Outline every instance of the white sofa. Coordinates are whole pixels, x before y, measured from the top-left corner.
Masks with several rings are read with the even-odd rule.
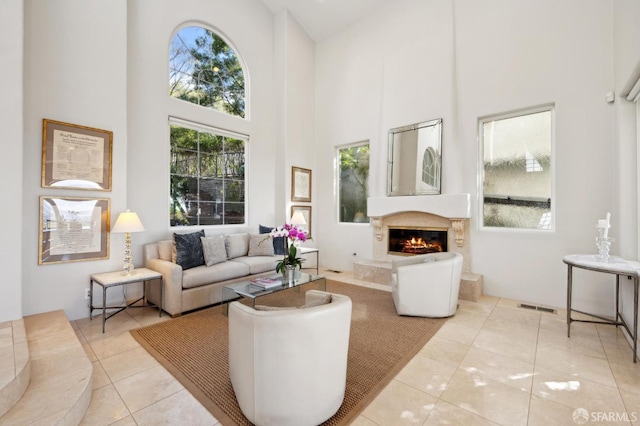
[[[165,240],[147,244],[143,247],[145,267],[161,273],[163,277],[163,310],[175,317],[185,312],[222,302],[222,288],[226,285],[234,282],[247,280],[255,277],[275,274],[276,263],[281,260],[283,256],[250,256],[249,249],[250,239],[256,236],[246,233],[224,235],[227,244],[228,258],[224,261],[209,266],[203,265],[184,270],[180,265],[172,262],[171,252],[172,248],[172,240]],[[147,289],[147,294],[150,301],[156,303],[159,299],[158,285],[150,285]],[[261,238],[269,237],[263,234]]]
[[[447,317],[455,314],[457,307],[462,270],[463,258],[459,253],[451,252],[444,252],[413,256],[392,261],[392,296],[398,314],[411,316],[434,317]]]
[[[346,385],[346,376],[352,305],[350,297],[310,289],[304,296],[308,304],[331,295],[331,303],[302,309],[272,310],[257,310],[237,302],[232,302],[229,306],[229,372],[232,385],[241,410],[251,423],[261,426],[293,426],[318,425],[335,414],[343,402]]]

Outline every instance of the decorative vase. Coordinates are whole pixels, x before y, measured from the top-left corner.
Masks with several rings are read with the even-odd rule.
[[[609,254],[611,243],[615,240],[610,237],[596,237],[596,245],[598,249],[599,255],[598,253],[597,259],[602,262],[608,262],[612,259]]]
[[[296,276],[296,267],[291,265],[285,265],[285,269],[283,273],[283,284],[292,286],[295,282]]]

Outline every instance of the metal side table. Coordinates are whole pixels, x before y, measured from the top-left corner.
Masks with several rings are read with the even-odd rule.
[[[97,309],[102,309],[102,332],[105,333],[105,324],[106,320],[128,308],[153,307],[158,307],[160,318],[162,314],[162,295],[163,285],[161,273],[145,268],[139,268],[133,270],[130,275],[121,271],[93,274],[90,278],[89,302],[90,320],[92,320],[92,312]],[[131,284],[139,282],[143,282],[143,293],[142,297],[128,304],[117,306],[106,306],[106,294],[107,288]],[[160,299],[158,305],[148,303],[146,296],[146,282],[158,279],[159,280],[160,290]],[[94,284],[101,286],[103,295],[102,302],[102,306],[93,307],[93,288]],[[106,309],[117,309],[116,311],[106,315]],[[134,305],[140,301],[144,302],[140,305]]]
[[[570,327],[572,322],[583,322],[599,324],[608,324],[618,326],[623,326],[632,340],[633,358],[633,362],[637,363],[638,317],[638,303],[639,283],[640,263],[627,261],[619,257],[611,256],[607,262],[598,261],[595,255],[574,254],[565,256],[562,261],[568,266],[567,287],[567,336],[570,337]],[[612,319],[581,311],[572,308],[572,298],[573,284],[572,269],[574,267],[586,270],[611,274],[616,275],[616,286],[615,317]],[[619,310],[620,288],[620,276],[629,277],[633,282],[634,301],[633,328],[629,327]],[[572,311],[591,316],[602,321],[597,321],[573,319],[571,316]]]

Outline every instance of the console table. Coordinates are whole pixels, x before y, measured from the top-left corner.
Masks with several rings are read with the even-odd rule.
[[[611,256],[607,262],[599,261],[595,255],[574,254],[563,257],[563,262],[568,266],[567,285],[567,336],[570,337],[570,327],[572,322],[584,322],[600,324],[607,324],[624,327],[632,340],[633,354],[633,363],[637,362],[638,318],[638,303],[639,283],[640,263],[636,262],[627,261],[619,257]],[[615,317],[612,319],[581,311],[572,308],[572,294],[573,284],[572,269],[573,267],[586,270],[611,274],[616,275],[616,286]],[[619,311],[619,298],[620,276],[628,277],[633,281],[634,303],[633,326],[631,329]],[[602,321],[597,321],[573,319],[571,316],[572,311],[591,316]]]
[[[145,268],[132,269],[130,275],[119,271],[95,274],[91,275],[90,280],[89,296],[90,300],[89,304],[90,320],[92,320],[92,312],[97,309],[102,309],[102,333],[105,332],[105,321],[120,312],[130,307],[136,308],[141,307],[154,306],[159,309],[159,316],[162,316],[162,274],[158,272]],[[143,293],[142,297],[132,302],[127,304],[125,300],[125,306],[106,306],[106,290],[111,287],[128,285],[128,284],[143,282]],[[146,297],[146,282],[158,279],[159,280],[160,290],[160,299],[158,305],[148,304]],[[103,295],[102,306],[93,307],[93,284],[101,285]],[[116,311],[107,315],[105,309],[118,309]],[[143,301],[142,305],[135,305],[138,301]]]

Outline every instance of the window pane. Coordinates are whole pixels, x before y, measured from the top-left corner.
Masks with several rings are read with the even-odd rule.
[[[367,208],[369,164],[369,143],[345,148],[338,149],[339,165],[339,222],[346,222],[368,223],[370,219],[366,216]]]
[[[188,27],[179,31],[174,37],[171,43],[169,55],[169,96],[240,117],[245,117],[245,89],[243,69],[234,51],[218,35],[207,29],[199,27]]]
[[[481,138],[483,145],[483,225],[493,227],[525,228],[532,229],[552,229],[551,204],[552,182],[551,160],[552,124],[552,109],[542,111],[526,112],[516,116],[496,117],[481,121]]]
[[[245,187],[244,166],[245,140],[230,138],[208,132],[203,132],[171,125],[171,139],[170,226],[241,224],[245,223]]]

